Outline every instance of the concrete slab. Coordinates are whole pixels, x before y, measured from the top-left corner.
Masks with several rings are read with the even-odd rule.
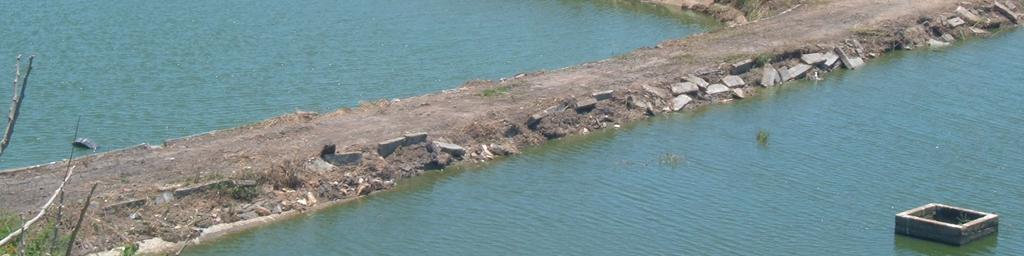
[[[694,92],[699,91],[699,87],[696,83],[688,82],[684,82],[680,83],[672,84],[671,91],[673,95],[677,95],[686,94]]]
[[[676,97],[675,97],[672,102],[672,108],[671,106],[672,111],[678,111],[682,109],[688,104],[692,102],[692,98],[687,95],[680,95]]]
[[[404,145],[408,146],[409,145],[414,145],[422,143],[425,143],[427,140],[428,134],[424,132],[421,132],[417,133],[404,134],[405,140]]]
[[[612,93],[613,95],[614,90],[604,90],[606,91],[601,91],[593,93],[592,97],[599,101],[607,100],[612,98]]]
[[[399,147],[403,145],[406,137],[400,137],[380,142],[378,143],[378,147],[377,152],[381,157],[385,158],[391,154]]]
[[[702,78],[693,75],[689,75],[686,79],[689,83],[690,82],[697,84],[701,89],[705,89],[706,88],[710,85],[707,81]]]
[[[855,57],[857,58],[851,58],[848,66],[852,69],[856,69],[864,65],[865,63],[863,59],[859,57]]]
[[[964,20],[973,24],[979,23],[982,22],[982,18],[969,10],[959,5],[955,11],[956,15]]]
[[[750,71],[753,67],[755,63],[753,59],[746,59],[738,62],[734,63],[731,65],[730,74],[735,75],[737,75],[745,73]]]
[[[965,24],[966,22],[962,19],[959,17],[954,17],[947,20],[947,24],[951,26],[952,27],[957,27]]]
[[[829,52],[825,53],[826,62],[825,60],[824,65],[827,68],[835,68],[835,67],[839,60],[839,55],[834,52]]]
[[[643,85],[642,88],[646,91],[659,98],[663,98],[666,99],[671,97],[672,95],[669,91],[662,88],[648,85]]]
[[[585,97],[578,100],[577,100],[575,109],[578,111],[587,111],[592,109],[596,107],[598,100],[592,97]]]
[[[782,81],[787,81],[796,79],[801,78],[813,67],[806,64],[798,64],[788,69]]]
[[[957,246],[963,245],[998,232],[999,216],[995,214],[977,211],[964,208],[932,203],[899,213],[895,216],[895,233],[897,234],[939,242]]]
[[[803,54],[801,57],[801,61],[806,64],[811,65],[818,65],[823,63],[827,60],[825,54],[823,53],[811,53],[809,54]]]
[[[762,68],[762,77],[760,83],[763,87],[769,87],[774,86],[779,84],[781,80],[781,77],[779,73],[775,68],[770,65],[767,65]]]
[[[467,151],[462,147],[458,145],[450,143],[443,142],[439,142],[435,141],[434,143],[441,152],[447,153],[451,155],[456,157],[460,157],[464,155]]]
[[[740,77],[738,76],[727,76],[722,79],[723,84],[730,88],[739,87],[745,85],[745,81]]]
[[[731,91],[728,87],[722,84],[712,84],[707,87],[706,92],[708,95],[712,95]]]

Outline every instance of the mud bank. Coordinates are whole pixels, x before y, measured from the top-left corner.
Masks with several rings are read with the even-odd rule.
[[[611,59],[550,71],[529,73],[495,81],[472,81],[459,88],[407,99],[383,100],[331,113],[295,113],[243,127],[167,141],[162,146],[143,146],[73,160],[76,174],[68,191],[69,209],[78,209],[90,183],[101,182],[87,225],[75,247],[78,254],[107,251],[127,244],[142,243],[144,252],[155,253],[171,251],[191,243],[211,241],[217,237],[392,188],[400,179],[458,164],[486,161],[555,139],[607,129],[652,116],[734,101],[757,95],[763,87],[784,86],[787,81],[802,79],[825,79],[831,70],[855,68],[890,51],[928,47],[943,47],[956,40],[985,36],[1015,24],[1017,6],[997,8],[989,1],[856,1],[817,1],[780,6],[773,15],[713,32],[664,43]],[[0,208],[28,215],[57,186],[67,161],[0,173],[0,184],[9,188],[0,197]],[[66,215],[61,223],[74,223]],[[743,8],[722,2],[737,11]]]

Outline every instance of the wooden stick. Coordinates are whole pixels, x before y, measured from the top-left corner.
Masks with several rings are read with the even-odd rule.
[[[19,256],[24,256],[25,238],[25,234],[23,231],[23,233],[19,235],[19,242],[16,251]],[[19,215],[19,220],[20,220],[23,225],[24,223],[24,218]]]
[[[96,188],[99,183],[94,183],[86,199],[84,207],[83,206],[76,224],[71,234],[69,242],[65,256],[70,256],[76,239],[76,237],[79,231],[91,202],[91,199],[94,193]]]
[[[28,65],[24,77],[20,73],[21,56],[19,55],[16,62],[16,76],[14,80],[11,108],[8,117],[8,121],[2,140],[0,140],[0,157],[2,155],[9,144],[12,135],[14,131],[14,127],[20,112],[22,101],[25,95],[25,89],[28,83],[28,79],[32,69],[32,65],[35,55],[29,57]]]

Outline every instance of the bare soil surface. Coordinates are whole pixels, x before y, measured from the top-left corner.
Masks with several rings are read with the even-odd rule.
[[[461,162],[484,161],[556,138],[606,128],[669,111],[673,95],[664,96],[669,87],[694,74],[716,84],[730,69],[729,64],[746,59],[765,59],[775,66],[796,64],[800,53],[829,51],[839,46],[868,59],[895,49],[918,47],[943,34],[970,35],[969,25],[951,27],[942,22],[953,15],[957,6],[964,6],[991,21],[973,26],[990,29],[1011,24],[994,10],[990,1],[936,0],[821,0],[817,1],[785,1],[788,6],[773,6],[774,16],[763,17],[745,24],[663,43],[653,48],[639,49],[619,57],[557,70],[531,73],[499,81],[471,81],[457,89],[394,101],[380,101],[331,113],[294,113],[247,126],[167,142],[161,146],[146,146],[74,159],[74,175],[67,191],[68,209],[79,209],[91,183],[100,183],[87,223],[75,248],[81,252],[96,252],[156,237],[173,242],[188,241],[213,225],[295,210],[302,211],[322,202],[351,198],[389,188],[402,178]],[[58,186],[66,167],[67,161],[0,173],[0,209],[31,216]],[[360,163],[337,167],[320,160],[325,145],[336,145],[336,152],[361,152]],[[384,158],[377,151],[380,142],[418,132],[428,133],[428,141],[404,144]],[[683,111],[709,104],[737,100],[736,93],[710,95],[701,91],[688,94],[694,99]],[[739,88],[745,95],[757,94],[761,68],[740,75],[748,84]],[[598,101],[593,108],[577,108],[595,92],[614,89],[611,99]],[[466,152],[453,151],[436,141],[460,145]],[[681,7],[683,1],[658,0]],[[138,204],[117,204],[136,199]],[[62,223],[74,223],[66,215]],[[814,69],[826,73],[830,67]],[[537,115],[547,109],[549,114]]]

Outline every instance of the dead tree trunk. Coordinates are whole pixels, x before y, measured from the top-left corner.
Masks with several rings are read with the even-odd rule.
[[[16,62],[16,67],[15,78],[13,84],[13,89],[12,100],[7,125],[2,138],[0,141],[0,155],[1,157],[10,142],[14,129],[15,124],[20,113],[21,104],[25,94],[25,89],[28,83],[29,76],[31,72],[34,55],[29,57],[28,64],[24,75],[21,74],[21,56],[19,55]]]

